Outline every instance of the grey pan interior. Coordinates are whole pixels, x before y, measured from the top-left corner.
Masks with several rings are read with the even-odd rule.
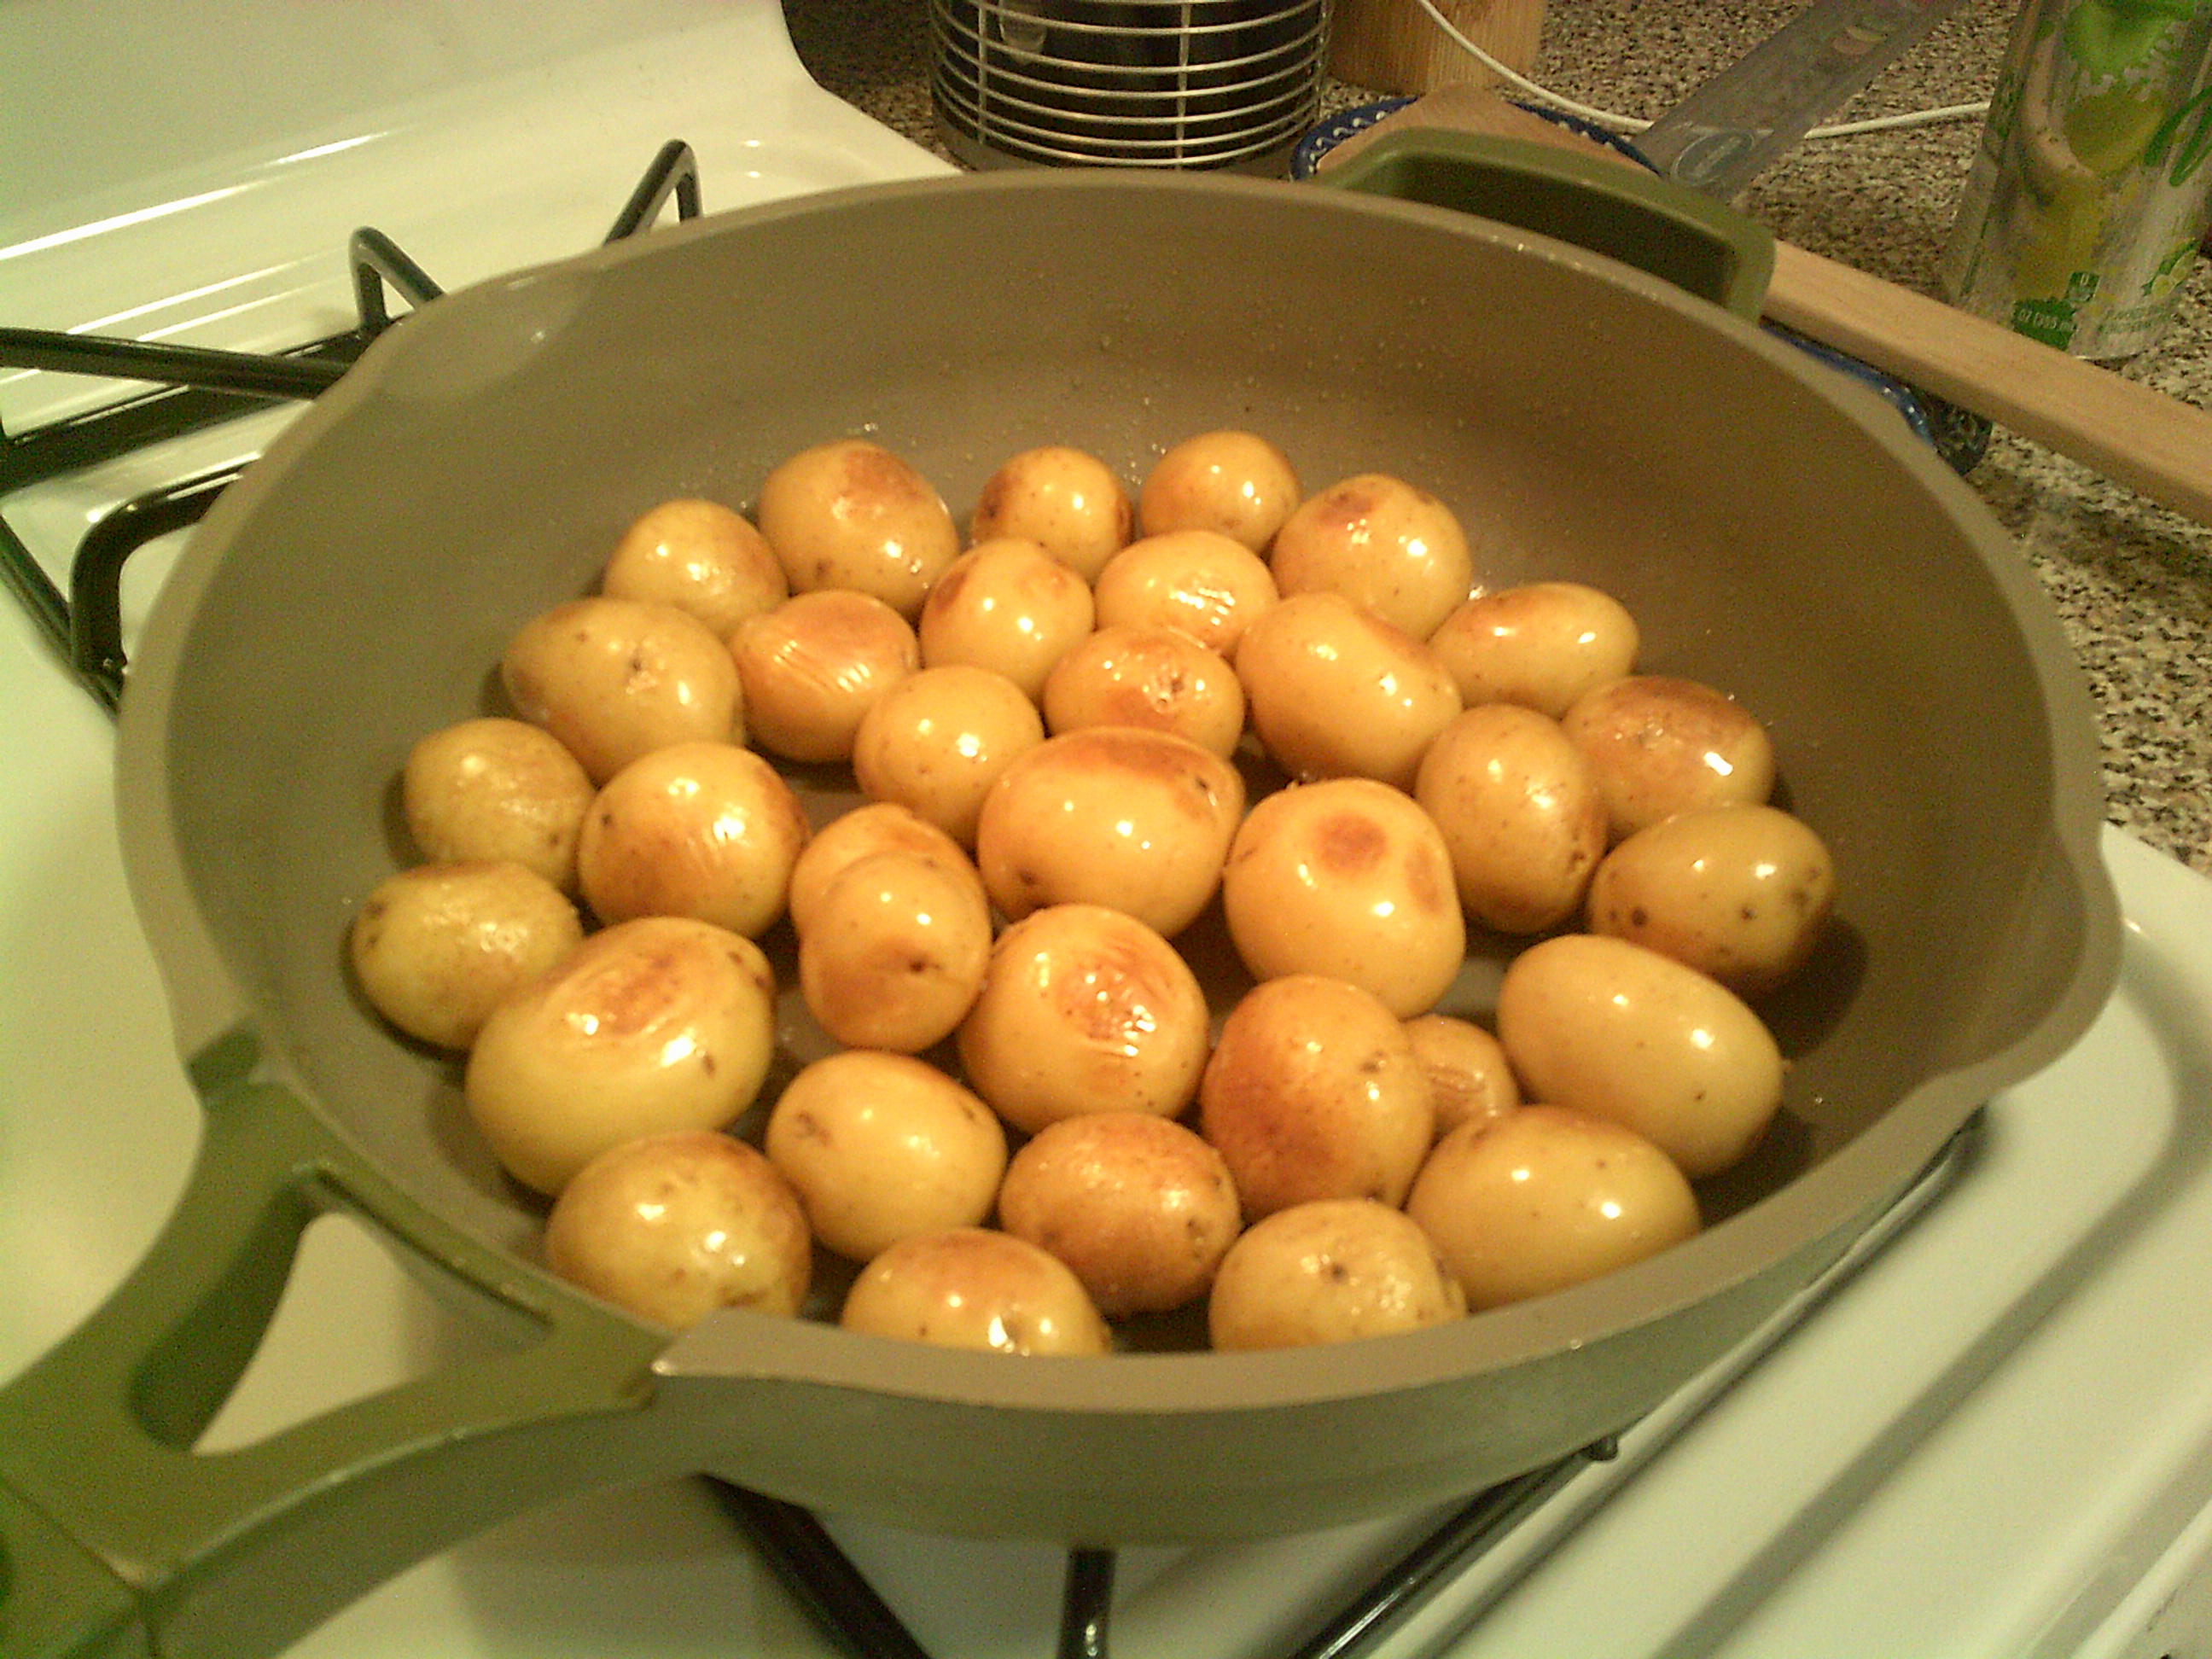
[[[1841,870],[1841,923],[1808,988],[1771,1011],[1794,1060],[1785,1116],[1752,1164],[1705,1193],[1718,1224],[1685,1248],[1590,1286],[1415,1337],[1292,1354],[1018,1362],[849,1337],[825,1327],[727,1316],[673,1344],[620,1432],[623,1471],[708,1467],[782,1497],[933,1528],[1124,1541],[1289,1530],[1437,1498],[1520,1472],[1634,1419],[1828,1262],[1989,1093],[2060,1052],[2103,1002],[2117,931],[2094,842],[2101,805],[2090,715],[2056,624],[2006,538],[1891,412],[1750,327],[1607,260],[1468,217],[1310,187],[1214,179],[1012,174],[871,188],[710,220],[445,299],[397,329],[223,501],[189,549],[150,628],[125,710],[122,778],[131,871],[190,1052],[243,1021],[259,1032],[270,1068],[436,1216],[526,1264],[539,1212],[502,1182],[460,1120],[452,1065],[391,1040],[352,996],[339,962],[349,910],[396,860],[388,799],[398,761],[422,732],[489,707],[489,669],[520,621],[586,587],[621,527],[657,499],[696,492],[744,504],[775,459],[826,437],[860,433],[902,452],[937,482],[958,517],[1004,455],[1048,441],[1087,447],[1135,481],[1170,441],[1223,425],[1272,435],[1312,486],[1362,469],[1393,471],[1443,495],[1469,527],[1484,582],[1560,574],[1609,588],[1640,618],[1647,665],[1726,688],[1770,725],[1791,805],[1830,839]]]

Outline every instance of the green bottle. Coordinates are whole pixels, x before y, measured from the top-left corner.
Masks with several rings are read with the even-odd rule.
[[[2175,295],[2212,217],[2212,0],[2027,0],[2015,28],[1943,259],[1942,277],[1954,304],[2082,357],[2123,358],[2153,344],[2171,317]]]

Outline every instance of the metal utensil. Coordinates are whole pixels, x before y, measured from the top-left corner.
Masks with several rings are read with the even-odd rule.
[[[1806,136],[1820,118],[1865,88],[1880,70],[1927,34],[1956,4],[1958,0],[1818,0],[1797,18],[1666,112],[1634,141],[1638,152],[1662,175],[1709,194],[1726,198]]]

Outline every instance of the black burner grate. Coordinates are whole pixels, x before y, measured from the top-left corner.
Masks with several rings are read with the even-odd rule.
[[[389,293],[417,307],[438,298],[443,290],[383,233],[366,227],[354,233],[348,249],[359,322],[349,330],[275,356],[245,354],[48,331],[0,328],[0,366],[155,383],[157,390],[18,434],[0,429],[0,497],[289,400],[310,399],[331,385],[392,320]],[[87,689],[112,711],[118,703],[127,668],[122,635],[120,585],[124,564],[146,542],[198,521],[240,469],[226,468],[179,481],[120,503],[91,528],[71,561],[67,594],[55,585],[14,530],[0,520],[0,575]],[[699,216],[700,193],[696,159],[688,145],[672,140],[657,155],[604,240],[614,242],[652,227],[672,198],[683,220]]]
[[[1612,1460],[1618,1443],[1609,1437],[1547,1466],[1486,1490],[1467,1501],[1283,1654],[1282,1659],[1362,1659],[1386,1641],[1437,1593],[1590,1464]],[[823,1632],[852,1659],[932,1659],[814,1516],[803,1509],[718,1480],[711,1483],[754,1545]],[[1075,1547],[1068,1550],[1056,1659],[1109,1659],[1110,1617],[1115,1588],[1115,1552],[1106,1547]]]

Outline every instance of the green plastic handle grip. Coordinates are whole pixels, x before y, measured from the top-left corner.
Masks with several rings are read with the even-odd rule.
[[[1459,210],[1572,244],[1645,270],[1755,323],[1774,265],[1773,238],[1764,228],[1725,204],[1640,169],[1531,140],[1455,130],[1410,128],[1379,137],[1316,181],[1336,187]]]
[[[550,1285],[435,1218],[368,1164],[289,1089],[252,1077],[254,1040],[234,1032],[192,1068],[206,1116],[200,1152],[178,1208],[141,1262],[88,1322],[0,1394],[0,1655],[8,1659],[104,1659],[128,1654],[236,1659],[276,1652],[377,1583],[501,1518],[567,1493],[659,1470],[642,1429],[653,1361],[666,1336]],[[307,1419],[246,1447],[201,1454],[192,1448],[254,1355],[309,1223],[334,1210],[355,1214],[447,1284],[504,1339],[491,1352]]]

